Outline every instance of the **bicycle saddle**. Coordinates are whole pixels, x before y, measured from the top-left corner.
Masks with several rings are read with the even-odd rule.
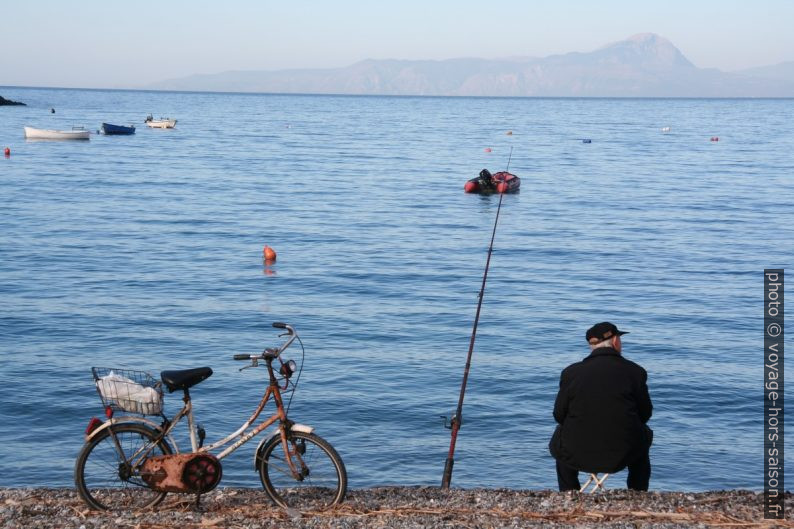
[[[192,368],[194,369],[161,371],[161,379],[170,392],[173,392],[180,389],[185,390],[205,380],[211,376],[213,372],[210,367]]]

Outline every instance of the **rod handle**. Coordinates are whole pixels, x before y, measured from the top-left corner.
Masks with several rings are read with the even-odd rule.
[[[454,465],[454,461],[453,457],[447,457],[443,476],[441,486],[442,489],[449,489],[451,480],[452,470]]]

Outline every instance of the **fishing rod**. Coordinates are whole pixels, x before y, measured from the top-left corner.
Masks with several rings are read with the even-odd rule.
[[[468,377],[470,369],[477,328],[479,320],[493,247],[494,240],[504,193],[500,193],[500,197],[497,209],[496,215],[489,247],[474,321],[470,341],[459,398],[456,411],[450,421],[451,435],[450,445],[442,479],[441,488],[448,489],[450,485],[453,466],[454,466],[454,453],[458,432],[462,423],[462,409]],[[512,155],[513,147],[511,146],[509,157],[505,171],[508,171]]]

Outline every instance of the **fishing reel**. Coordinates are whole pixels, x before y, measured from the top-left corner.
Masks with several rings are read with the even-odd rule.
[[[451,418],[445,415],[440,416],[443,422],[443,426],[447,429],[452,429],[454,424],[457,423],[459,428],[463,424],[462,417],[458,419],[458,415],[452,412]]]

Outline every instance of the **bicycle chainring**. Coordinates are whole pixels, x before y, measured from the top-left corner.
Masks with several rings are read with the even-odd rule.
[[[221,480],[222,474],[222,468],[219,460],[210,454],[200,454],[193,457],[185,463],[182,475],[182,482],[190,492],[199,493],[205,493],[215,488]]]

